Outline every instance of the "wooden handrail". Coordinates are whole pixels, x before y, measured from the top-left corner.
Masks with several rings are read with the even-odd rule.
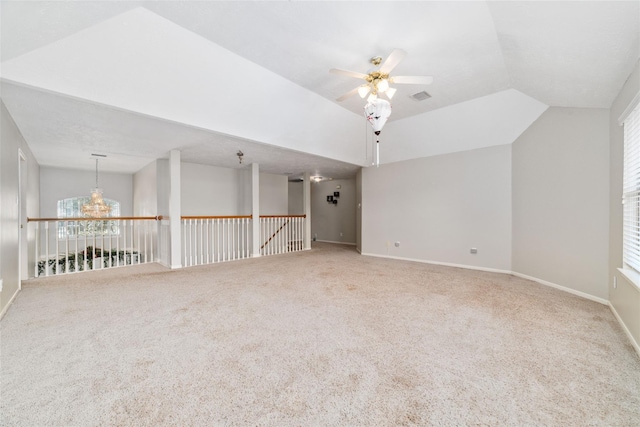
[[[27,222],[35,222],[58,221],[105,221],[128,220],[162,220],[163,216],[158,216],[136,217],[133,216],[115,217],[105,217],[99,218],[81,217],[59,218],[27,218]]]
[[[188,219],[252,219],[253,215],[248,215],[244,216],[181,216],[181,220]]]
[[[260,215],[260,218],[306,218],[306,214],[302,214],[304,215]]]
[[[252,219],[254,215],[240,215],[238,216],[181,216],[181,219]],[[260,215],[260,218],[306,218],[306,215]]]

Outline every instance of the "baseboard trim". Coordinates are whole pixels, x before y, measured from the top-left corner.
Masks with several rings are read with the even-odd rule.
[[[475,266],[443,262],[410,258],[376,254],[360,252],[364,256],[369,256],[383,258],[414,262],[437,265],[474,270],[490,272],[507,274],[511,274],[511,271],[507,270],[498,269]]]
[[[344,242],[335,241],[321,240],[315,240],[318,242],[328,243],[339,244],[356,246],[356,243]]]
[[[533,281],[546,286],[552,287],[565,292],[596,302],[605,305],[609,305],[609,301],[605,299],[598,297],[579,291],[537,278],[520,273],[516,272],[512,272],[511,274],[518,277]]]
[[[605,305],[609,305],[609,301],[605,299],[550,282],[530,276],[525,275],[514,271],[490,268],[467,265],[458,264],[434,261],[400,257],[366,253],[362,253],[361,255],[392,259],[416,262],[430,264],[447,266],[451,267],[490,272],[513,275],[528,280],[566,292]]]
[[[5,307],[0,314],[0,321],[4,317],[10,307],[17,296],[21,289],[19,288],[18,288],[10,299],[6,306]]]
[[[369,256],[383,258],[416,262],[428,264],[440,265],[473,270],[486,271],[507,274],[522,278],[528,280],[566,292],[582,298],[590,300],[608,306],[629,339],[634,349],[640,358],[640,345],[635,339],[626,325],[613,306],[608,300],[547,281],[520,273],[512,271],[488,268],[465,265],[424,260],[382,255],[377,254],[361,253],[364,256]]]
[[[621,326],[625,333],[629,339],[632,345],[639,357],[640,357],[640,346],[631,333],[622,319],[617,312],[613,305],[609,302],[608,305],[610,309]]]

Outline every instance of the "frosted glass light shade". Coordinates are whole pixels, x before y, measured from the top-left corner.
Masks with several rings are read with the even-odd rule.
[[[364,97],[368,94],[370,89],[368,85],[363,85],[358,88],[358,93],[360,97],[364,99]]]

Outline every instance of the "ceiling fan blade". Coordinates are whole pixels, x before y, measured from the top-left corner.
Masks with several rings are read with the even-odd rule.
[[[367,75],[365,74],[351,71],[333,68],[328,71],[333,74],[345,75],[351,77],[362,79],[366,79]]]
[[[359,87],[357,87],[353,89],[340,97],[336,99],[336,101],[341,102],[350,97],[354,95],[359,92],[358,91]]]
[[[381,73],[388,74],[402,61],[407,54],[405,50],[399,49],[394,49],[394,51],[392,52],[381,66],[379,70]]]
[[[429,76],[392,76],[391,79],[391,83],[402,84],[406,84],[427,85],[433,83],[433,77]]]

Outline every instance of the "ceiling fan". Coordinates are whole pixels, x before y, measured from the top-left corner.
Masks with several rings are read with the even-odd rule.
[[[329,70],[330,73],[362,79],[366,82],[338,98],[337,101],[340,102],[358,93],[362,99],[370,93],[368,101],[372,101],[376,99],[379,94],[383,93],[387,98],[391,99],[396,92],[395,88],[390,87],[390,84],[415,84],[426,85],[432,83],[434,77],[428,76],[389,76],[392,71],[404,58],[407,53],[401,49],[394,49],[383,63],[381,57],[377,56],[370,59],[370,61],[375,67],[380,66],[377,70],[372,71],[367,74],[334,68]]]

